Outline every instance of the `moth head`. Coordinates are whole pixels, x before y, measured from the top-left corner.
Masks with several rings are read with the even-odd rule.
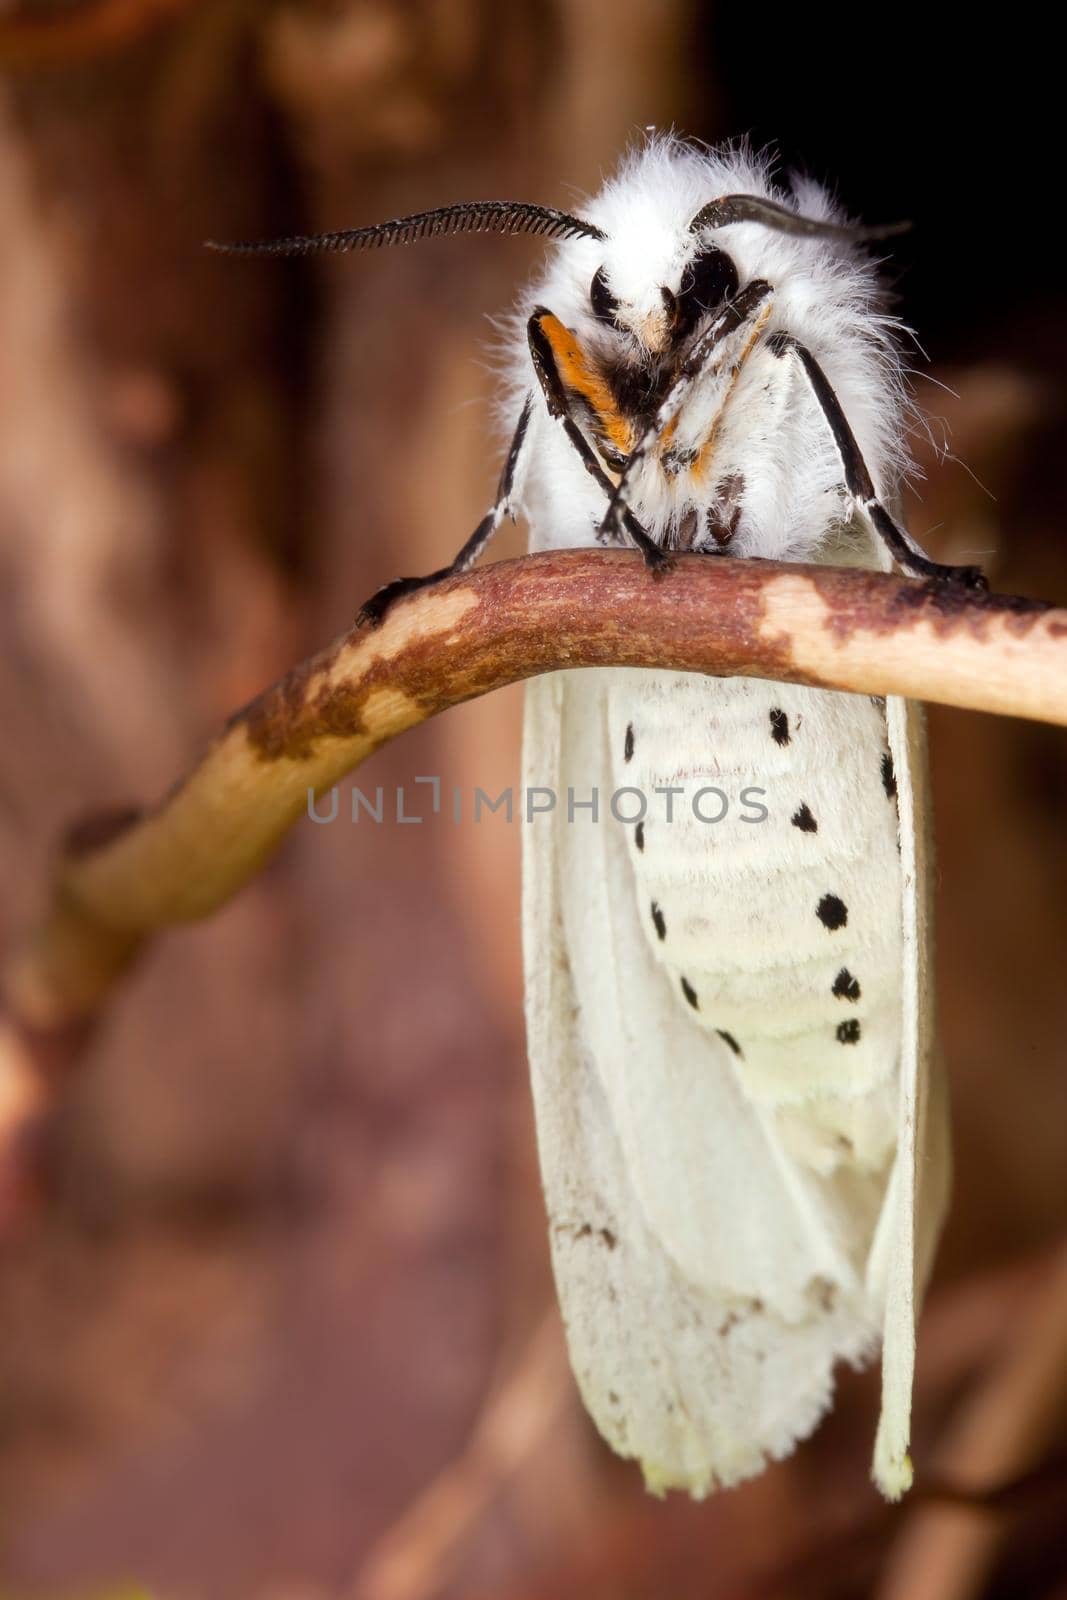
[[[708,314],[712,314],[735,295],[739,287],[738,269],[729,254],[715,244],[700,245],[689,253],[680,268],[661,275],[669,281],[649,282],[615,292],[607,263],[596,268],[589,290],[589,304],[594,317],[600,325],[631,337],[644,349],[656,355],[684,340]]]
[[[693,214],[684,230],[672,229],[646,205],[634,213],[629,227],[606,238],[606,248],[589,284],[587,304],[599,325],[631,339],[645,351],[656,355],[687,340],[701,322],[735,297],[743,279],[736,260],[720,230],[747,224],[771,232],[803,238],[855,243],[887,237],[907,225],[868,228],[802,216],[786,205],[760,195],[733,194],[710,201]],[[590,246],[582,245],[583,255],[588,256]]]

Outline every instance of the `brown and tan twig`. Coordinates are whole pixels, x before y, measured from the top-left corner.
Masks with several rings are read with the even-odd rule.
[[[324,792],[391,738],[449,707],[537,674],[569,667],[620,665],[759,677],[875,694],[894,694],[1067,725],[1067,612],[1024,600],[963,591],[860,570],[688,557],[654,580],[636,553],[587,550],[536,555],[483,568],[403,599],[376,631],[354,629],[291,673],[234,716],[185,781],[153,812],[92,820],[75,831],[58,861],[50,904],[40,925],[9,961],[4,984],[8,1027],[0,1042],[0,1112],[12,1126],[39,1095],[33,1079],[41,1060],[68,1055],[116,980],[155,930],[210,914],[259,870],[306,807],[309,794]]]

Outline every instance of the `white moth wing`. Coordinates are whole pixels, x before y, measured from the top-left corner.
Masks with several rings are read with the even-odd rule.
[[[798,1159],[781,1133],[774,1104],[760,1104],[744,1089],[732,1050],[688,1014],[637,918],[625,830],[610,820],[566,819],[567,786],[584,799],[596,784],[605,805],[613,787],[607,704],[619,673],[555,674],[528,686],[523,782],[555,790],[560,805],[524,830],[524,913],[529,1051],[554,1265],[575,1373],[588,1408],[607,1439],[622,1454],[639,1458],[651,1488],[682,1487],[698,1495],[749,1476],[811,1431],[829,1404],[835,1361],[860,1359],[876,1345],[882,1311],[842,1225],[843,1195]]]
[[[924,717],[920,704],[889,696],[886,703],[888,732],[896,779],[901,849],[904,952],[897,1160],[873,1256],[874,1270],[884,1278],[886,1306],[882,1359],[882,1409],[875,1446],[873,1477],[886,1498],[897,1499],[912,1485],[912,1468],[909,1451],[917,1315],[948,1199],[951,1171],[947,1085],[938,1049],[929,956],[930,942],[931,855]]]

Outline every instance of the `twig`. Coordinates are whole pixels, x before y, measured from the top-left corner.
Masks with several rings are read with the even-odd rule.
[[[4,1088],[5,1071],[25,1081],[26,1055],[68,1054],[115,981],[154,930],[212,913],[262,867],[308,804],[390,739],[443,710],[521,679],[566,667],[620,665],[759,677],[873,694],[896,694],[1067,725],[1067,612],[1017,598],[977,594],[861,570],[688,557],[654,580],[635,553],[585,550],[537,555],[482,568],[401,600],[376,632],[354,629],[236,714],[185,782],[151,813],[91,820],[75,831],[59,859],[50,906],[40,926],[9,963],[5,986],[10,1033],[0,1040],[0,1108],[22,1097]]]
[[[864,571],[689,558],[655,582],[634,553],[583,551],[534,556],[499,564],[444,582],[397,604],[378,631],[352,630],[235,714],[189,778],[152,813],[91,818],[74,830],[60,861],[51,909],[40,929],[9,968],[6,990],[12,1014],[36,1029],[51,1031],[84,1022],[147,935],[162,927],[208,915],[258,871],[305,808],[309,791],[322,793],[393,737],[441,711],[523,678],[566,667],[624,665],[770,678],[875,694],[891,693],[1067,724],[1067,612],[1017,599],[964,593]]]

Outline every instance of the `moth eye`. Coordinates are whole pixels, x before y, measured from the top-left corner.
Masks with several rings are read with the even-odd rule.
[[[678,319],[691,325],[701,314],[715,309],[736,294],[739,286],[739,278],[736,266],[728,255],[718,247],[711,247],[698,254],[683,270],[678,295]]]
[[[590,302],[595,316],[600,320],[611,325],[615,325],[618,302],[607,286],[603,268],[601,267],[595,273],[590,286]]]

